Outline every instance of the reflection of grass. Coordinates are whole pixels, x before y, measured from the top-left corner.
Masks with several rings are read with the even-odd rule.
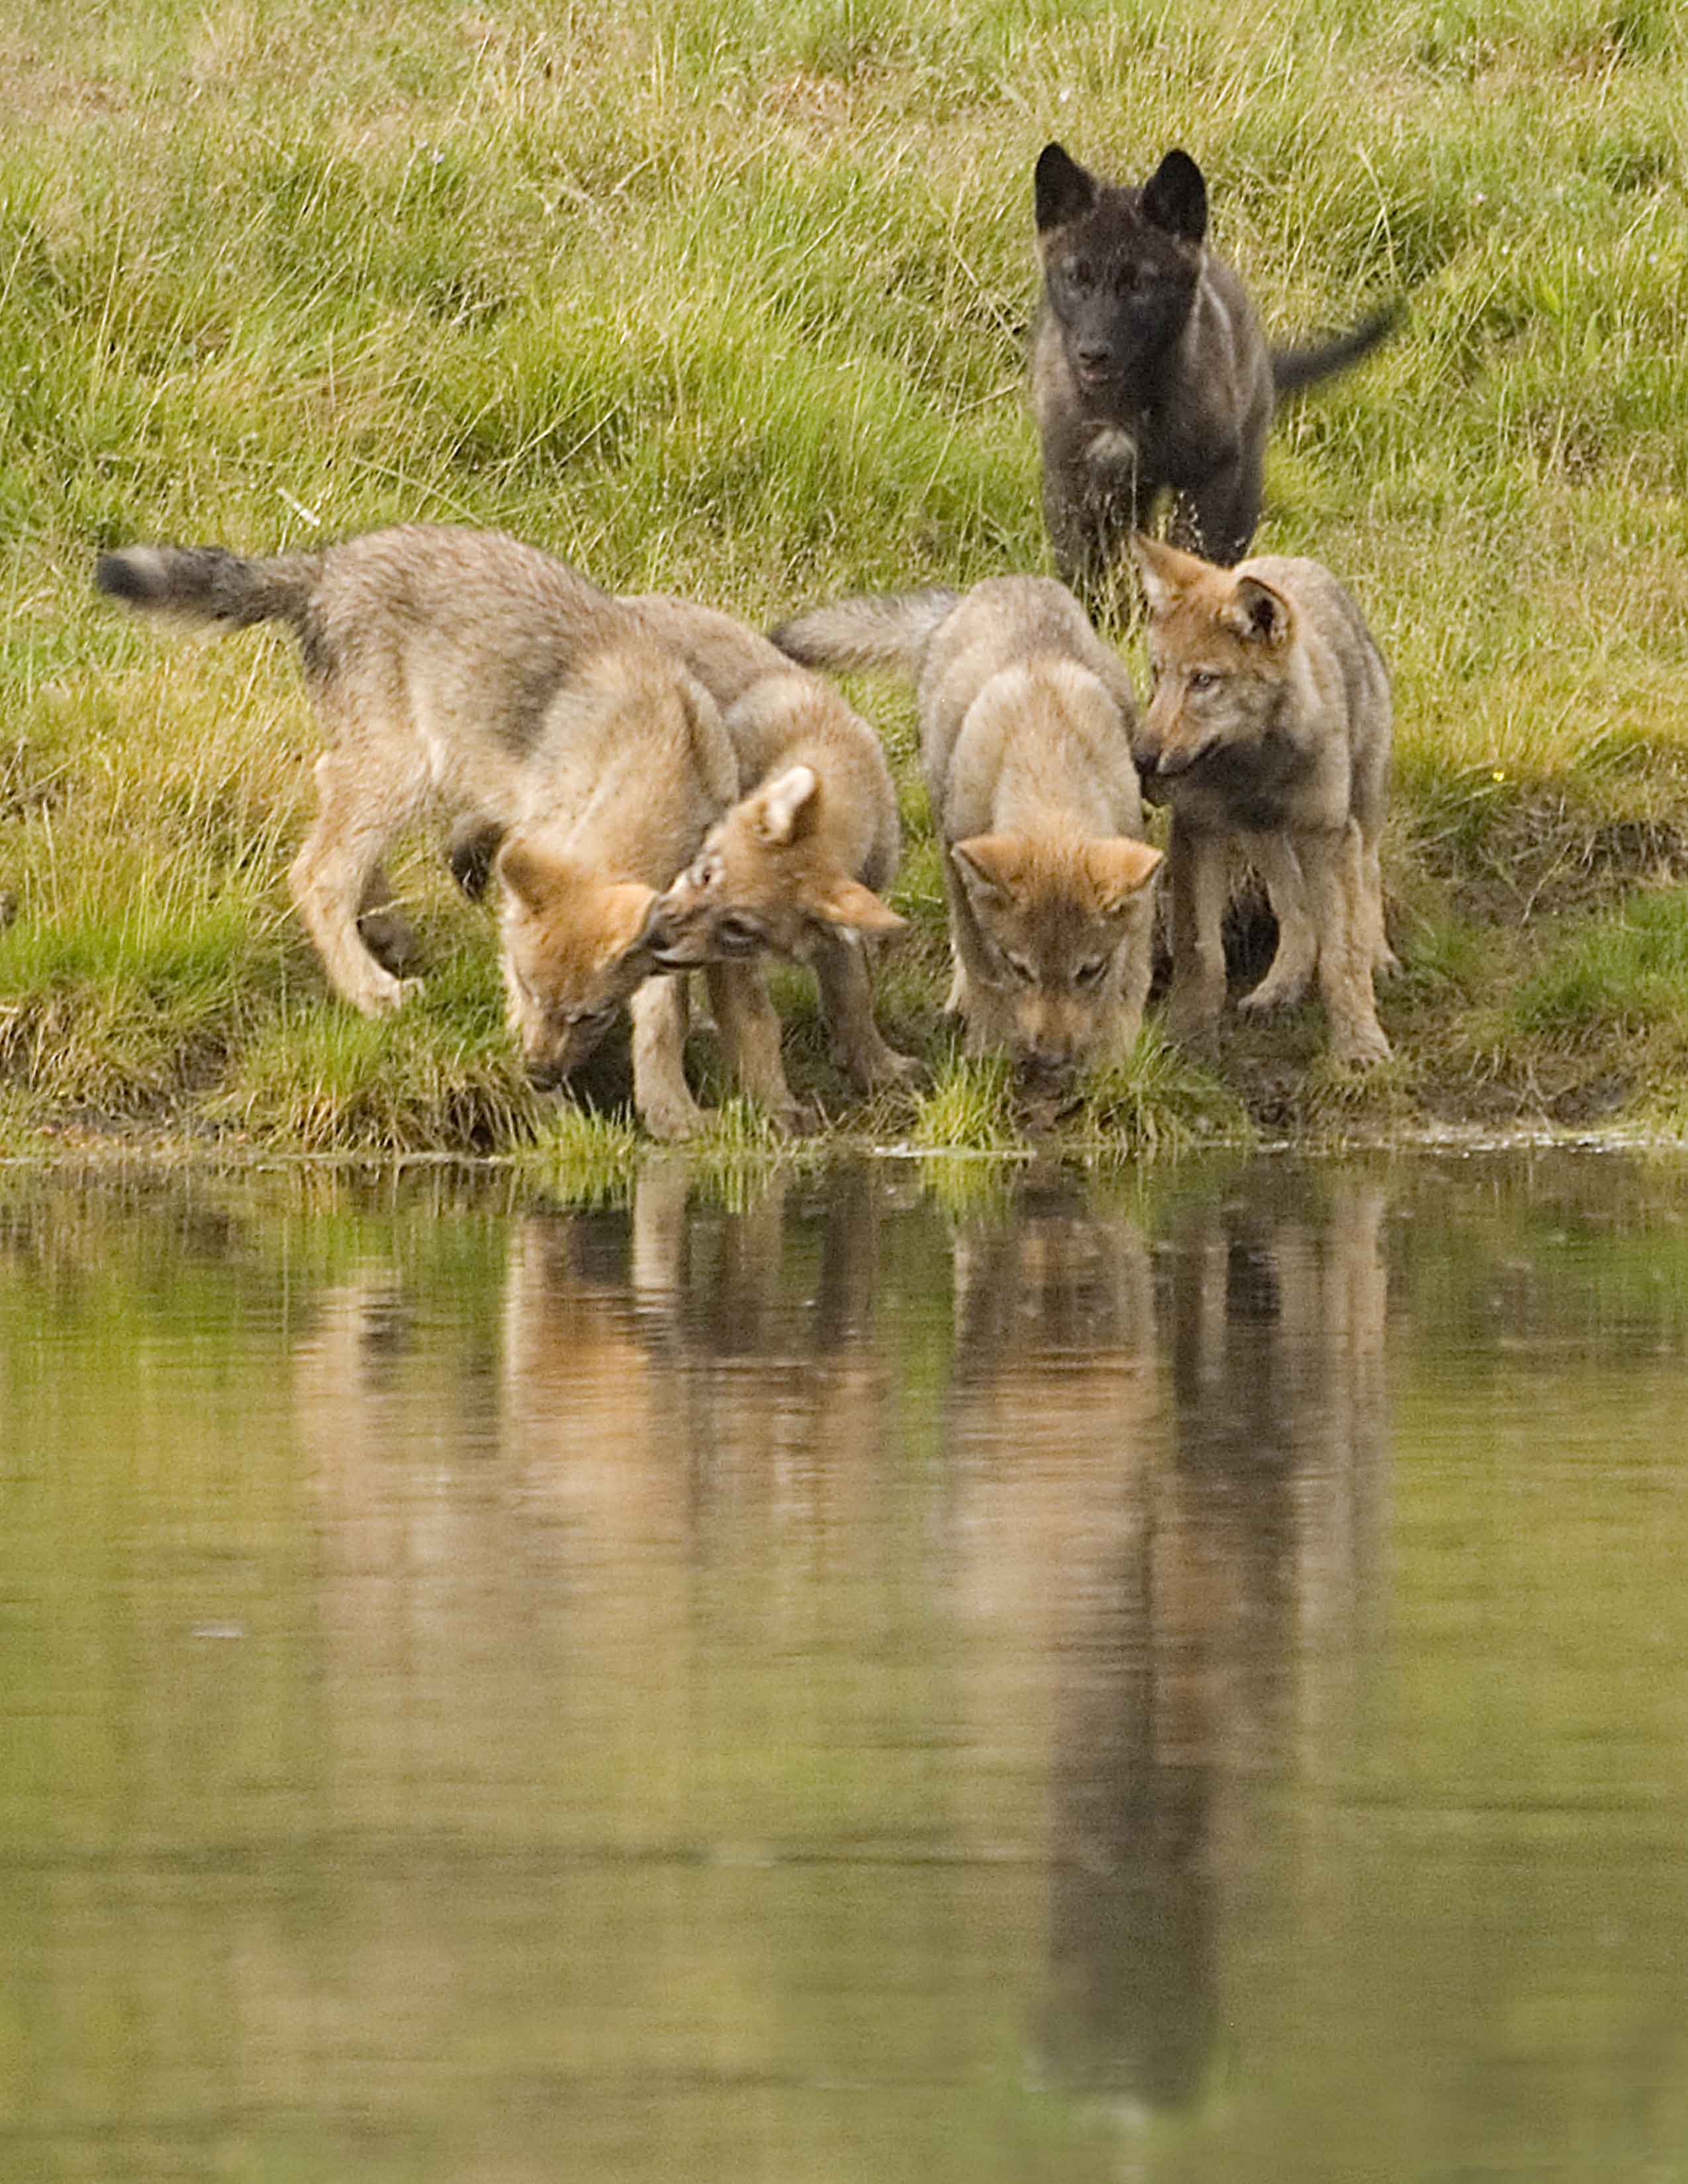
[[[1023,1172],[1022,1161],[1011,1156],[951,1151],[935,1153],[921,1163],[921,1179],[934,1201],[954,1221],[1006,1214],[1012,1204],[1017,1182]]]
[[[710,1113],[705,1130],[687,1145],[687,1156],[700,1188],[712,1199],[730,1211],[743,1211],[756,1199],[773,1171],[814,1167],[827,1157],[824,1141],[819,1138],[789,1134],[777,1128],[750,1103],[734,1097]]]
[[[688,0],[594,29],[411,11],[402,37],[371,36],[359,14],[303,0],[284,10],[36,10],[4,65],[8,126],[0,162],[7,612],[0,629],[0,891],[22,907],[0,950],[0,1133],[67,1111],[330,1146],[521,1145],[545,1123],[500,1053],[487,921],[455,902],[431,850],[394,871],[436,964],[428,1006],[374,1034],[341,1022],[288,910],[284,872],[304,820],[313,744],[289,644],[265,633],[195,641],[134,623],[87,595],[93,545],[144,534],[282,547],[414,517],[499,525],[565,552],[611,586],[694,593],[763,623],[827,592],[944,582],[1047,566],[1022,382],[1030,167],[1056,113],[1078,153],[1129,179],[1167,142],[1192,142],[1210,173],[1216,233],[1286,335],[1407,292],[1403,330],[1362,369],[1278,421],[1263,549],[1315,552],[1354,582],[1392,660],[1400,752],[1389,864],[1410,975],[1382,1006],[1401,1067],[1341,1099],[1355,1123],[1585,1097],[1607,1077],[1648,1098],[1669,1043],[1673,967],[1628,963],[1624,944],[1541,930],[1618,911],[1635,885],[1688,874],[1688,768],[1683,760],[1681,333],[1684,52],[1680,10],[1563,0],[1507,14],[1427,0],[1368,12],[1325,1],[1251,14],[1201,0],[1126,37],[1109,9],[773,3],[707,14]],[[865,680],[855,694],[888,734],[910,846],[892,893],[913,928],[884,964],[889,1018],[939,1074],[916,1127],[957,1145],[1018,1134],[946,1078],[942,894],[904,693]],[[1063,1125],[1088,1143],[1167,1150],[1208,1096],[1149,1078],[1089,1099]],[[1298,1025],[1227,1038],[1222,1071],[1276,1127],[1317,1036]],[[784,982],[796,1086],[853,1128],[800,979]],[[1552,1020],[1576,1024],[1570,1053],[1549,1053]]]
[[[632,1123],[623,1117],[593,1114],[564,1105],[549,1112],[533,1146],[521,1158],[522,1171],[540,1178],[561,1203],[581,1207],[621,1206],[628,1202],[643,1151],[641,1139]]]

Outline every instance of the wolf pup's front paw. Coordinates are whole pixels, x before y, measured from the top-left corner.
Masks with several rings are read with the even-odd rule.
[[[1304,970],[1280,978],[1270,971],[1251,992],[1243,997],[1238,1005],[1240,1013],[1255,1017],[1297,1004],[1305,997],[1311,980]]]
[[[639,1118],[648,1135],[660,1143],[677,1143],[695,1136],[702,1127],[704,1117],[694,1101],[666,1101],[652,1103],[640,1112]]]
[[[392,1014],[422,992],[422,982],[416,978],[398,979],[376,967],[376,972],[353,1000],[353,1005],[366,1016],[377,1018]]]
[[[1349,1027],[1334,1036],[1332,1044],[1333,1057],[1340,1063],[1363,1067],[1385,1063],[1391,1058],[1392,1050],[1384,1034],[1376,1023]]]

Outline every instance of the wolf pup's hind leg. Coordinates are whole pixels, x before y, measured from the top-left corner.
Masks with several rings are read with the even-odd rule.
[[[395,808],[371,794],[366,770],[359,771],[339,752],[330,750],[316,761],[319,813],[289,871],[289,890],[322,960],[330,983],[340,995],[365,1015],[382,1015],[398,1007],[415,983],[401,981],[379,962],[359,933],[358,915],[388,838],[409,815],[409,796]]]

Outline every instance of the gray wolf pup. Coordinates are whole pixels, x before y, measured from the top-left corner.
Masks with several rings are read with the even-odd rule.
[[[987,580],[964,594],[944,591],[844,600],[816,608],[777,629],[774,640],[799,660],[847,669],[894,664],[911,672],[917,686],[923,772],[941,844],[955,972],[949,1006],[963,1019],[969,1052],[1004,1051],[1030,1069],[1050,1074],[1119,1058],[1137,1036],[1150,978],[1153,877],[1162,854],[1142,841],[1139,790],[1129,743],[1135,708],[1124,664],[1096,636],[1072,595],[1050,579],[1015,577]]]
[[[101,557],[97,588],[136,607],[235,628],[276,619],[292,629],[326,748],[316,765],[318,814],[289,872],[292,896],[337,994],[369,1016],[395,1009],[413,989],[370,950],[408,956],[409,933],[390,909],[381,857],[398,831],[437,811],[466,819],[499,839],[502,956],[510,1023],[537,1082],[554,1084],[593,1050],[622,1002],[632,1003],[635,1106],[655,1134],[683,1135],[698,1120],[682,1067],[685,1000],[680,982],[650,978],[657,897],[738,790],[738,764],[713,699],[632,613],[554,559],[502,535],[420,524],[368,534],[315,552],[249,560],[217,547],[140,546]],[[735,1025],[768,1006],[757,978],[727,972],[713,998],[731,1050]],[[783,1077],[758,1072],[755,1038],[738,1060],[747,1091],[788,1109]]]
[[[1351,332],[1322,345],[1284,352],[1269,349],[1253,304],[1234,270],[1206,248],[1206,187],[1199,166],[1181,149],[1170,150],[1140,188],[1103,182],[1051,142],[1034,170],[1035,222],[1044,287],[1031,362],[1032,397],[1040,437],[1044,514],[1061,576],[1079,589],[1105,585],[1130,533],[1148,528],[1162,492],[1173,494],[1173,538],[1221,562],[1234,562],[1246,551],[1260,514],[1265,442],[1276,401],[1356,361],[1384,337],[1396,314],[1383,310]]]
[[[1134,744],[1146,794],[1171,806],[1170,872],[1173,979],[1168,1016],[1176,1034],[1201,1035],[1217,1017],[1226,991],[1220,923],[1228,888],[1228,850],[1236,841],[1265,878],[1280,927],[1274,962],[1243,1006],[1257,1011],[1300,998],[1316,971],[1339,1060],[1371,1064],[1390,1052],[1374,1010],[1373,971],[1396,967],[1385,940],[1379,854],[1391,751],[1391,704],[1385,666],[1353,599],[1326,569],[1311,560],[1266,555],[1227,569],[1141,537],[1133,547],[1148,601],[1151,695]]]
[[[888,1045],[874,1021],[866,947],[873,939],[901,932],[905,922],[874,892],[889,883],[899,855],[900,830],[894,786],[878,737],[826,682],[796,666],[764,636],[719,611],[658,595],[625,600],[654,640],[674,650],[717,702],[737,757],[742,794],[710,830],[695,859],[669,886],[657,910],[652,942],[658,963],[672,970],[711,961],[751,963],[766,951],[812,965],[833,1045],[854,1083],[863,1090],[911,1081],[920,1066]]]

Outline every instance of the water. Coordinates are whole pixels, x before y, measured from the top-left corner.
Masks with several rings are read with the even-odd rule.
[[[34,2180],[502,2184],[645,2179],[1309,2184],[1311,2179],[1688,2179],[1688,1170],[1613,1156],[1195,1167],[1110,1186],[889,1165],[714,1198],[654,1161],[629,1210],[571,1211],[518,1184],[427,1175],[380,1184],[0,1178],[0,2176]]]

